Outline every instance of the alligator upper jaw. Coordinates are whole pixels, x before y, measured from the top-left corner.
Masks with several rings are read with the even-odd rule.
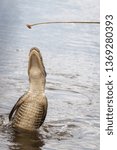
[[[33,76],[32,77],[36,75],[37,73],[37,76],[41,75],[42,76],[46,76],[45,67],[44,68],[42,57],[40,52],[39,49],[35,48],[32,48],[30,51],[29,55],[29,59],[28,72],[29,76]]]

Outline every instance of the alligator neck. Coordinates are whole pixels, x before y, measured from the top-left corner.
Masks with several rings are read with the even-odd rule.
[[[30,82],[29,91],[32,93],[38,93],[43,94],[45,91],[45,84],[43,80],[39,80],[41,81],[32,81]]]

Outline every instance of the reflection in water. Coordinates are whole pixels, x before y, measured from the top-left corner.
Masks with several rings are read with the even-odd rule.
[[[68,119],[66,120],[62,120],[54,121],[46,123],[37,131],[33,132],[29,132],[25,130],[15,130],[12,128],[10,123],[8,123],[7,117],[8,119],[8,115],[7,113],[5,117],[5,114],[3,117],[1,114],[0,119],[1,123],[2,122],[0,126],[0,135],[2,135],[3,140],[6,140],[7,145],[10,150],[42,150],[43,147],[45,147],[45,141],[47,145],[47,141],[52,141],[53,144],[56,140],[58,142],[66,140],[66,141],[73,137],[72,130],[77,130],[78,128],[76,127],[78,127],[75,121],[73,120]],[[80,123],[79,121],[78,125]]]
[[[42,135],[37,132],[39,131],[30,133],[26,132],[28,133],[24,132],[20,132],[14,131],[12,128],[12,134],[10,133],[11,135],[10,142],[14,144],[10,145],[9,144],[9,149],[12,150],[18,149],[23,150],[41,150],[41,148],[44,144],[43,138]]]
[[[5,149],[14,150],[42,150],[42,147],[45,145],[43,136],[38,132],[40,131],[30,132],[23,130],[17,130],[17,131],[12,128],[10,123],[8,121],[8,114],[4,115],[0,115],[0,135],[1,141],[0,150],[2,146],[2,150],[7,150]],[[2,141],[5,141],[7,146],[8,146],[8,148],[4,147],[3,149],[2,144],[3,144]]]

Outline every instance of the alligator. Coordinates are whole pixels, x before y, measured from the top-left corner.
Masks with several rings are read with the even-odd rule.
[[[46,75],[45,67],[44,66],[42,56],[38,48],[34,47],[33,49],[32,47],[29,53],[28,71],[29,81],[29,88],[27,92],[22,96],[21,96],[12,109],[9,115],[9,121],[10,121],[13,128],[18,129],[22,129],[26,130],[31,131],[37,130],[43,123],[45,119],[47,112],[48,102],[45,93]]]

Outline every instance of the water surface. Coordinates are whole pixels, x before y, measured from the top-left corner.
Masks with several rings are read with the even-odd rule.
[[[40,1],[17,0],[11,2],[10,0],[6,0],[4,1],[0,1],[0,142],[1,140],[0,149],[5,150],[61,150],[99,150],[99,25],[93,24],[62,24],[44,25],[35,27],[31,30],[28,30],[24,25],[28,23],[34,23],[44,21],[69,21],[73,20],[76,21],[81,20],[88,21],[92,20],[99,21],[99,1],[87,0],[78,1],[74,0],[49,0],[45,1],[39,0]],[[15,133],[8,123],[8,115],[11,109],[18,99],[28,88],[28,77],[27,73],[28,59],[28,55],[30,48],[35,46],[40,49],[43,57],[47,75],[46,93],[49,105],[48,112],[45,122],[38,132],[32,135],[24,133]]]

